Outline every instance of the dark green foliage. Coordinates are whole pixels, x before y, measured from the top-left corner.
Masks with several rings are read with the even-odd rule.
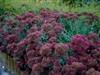
[[[44,33],[42,33],[41,36],[40,40],[42,43],[46,43],[48,40],[48,36]]]
[[[63,2],[67,5],[69,5],[73,7],[76,6],[82,6],[83,4],[83,0],[63,0]]]
[[[63,4],[64,2],[67,6],[68,5],[72,7],[75,7],[80,6],[81,7],[85,5],[89,5],[93,3],[99,4],[99,1],[95,0],[63,0]]]
[[[94,29],[92,29],[96,34],[97,32],[100,37],[100,20],[96,21],[95,20],[92,24],[92,28]]]
[[[0,15],[4,14],[5,10],[1,7],[0,10]]]
[[[80,34],[87,35],[91,32],[94,32],[99,34],[100,36],[100,22],[99,21],[95,21],[90,24],[86,23],[85,20],[87,19],[83,18],[79,18],[78,20],[68,20],[64,18],[60,18],[60,21],[59,21],[64,27],[64,31],[60,34],[59,34],[58,38],[58,42],[69,42],[71,39],[70,40],[71,36],[72,36],[76,34]]]

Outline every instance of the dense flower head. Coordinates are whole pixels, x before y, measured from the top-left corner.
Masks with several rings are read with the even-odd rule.
[[[33,37],[33,39],[38,38],[40,36],[41,32],[39,31],[35,31],[37,32],[30,33],[28,36],[28,38]]]
[[[91,33],[88,35],[88,39],[94,41],[98,41],[99,38],[97,34],[92,32],[93,33]]]
[[[17,41],[17,35],[15,34],[10,34],[12,35],[8,35],[8,37],[6,39],[8,43],[12,43]]]
[[[30,50],[25,52],[28,52],[26,54],[28,58],[33,57],[35,54],[36,56],[36,54],[35,50]]]
[[[70,75],[74,75],[78,74],[82,75],[86,74],[83,72],[86,70],[86,66],[83,64],[79,62],[74,62],[70,65],[67,64],[63,66],[63,74],[66,75],[66,74]]]
[[[38,64],[34,64],[32,67],[32,70],[33,74],[36,73],[35,75],[39,74],[39,71],[40,73],[43,69],[42,65],[40,63],[36,63]]]
[[[91,33],[87,36],[90,42],[91,46],[98,47],[100,46],[99,36],[95,33],[91,32],[93,33]]]
[[[54,22],[50,23],[44,23],[43,28],[42,26],[43,30],[43,32],[44,30],[49,37],[56,36],[57,36],[57,34],[62,32],[63,30],[63,26],[61,24]]]
[[[78,60],[78,59],[72,56],[71,55],[68,59],[68,64],[72,64],[73,62],[77,62]]]
[[[47,43],[41,47],[40,51],[39,51],[42,56],[47,56],[51,54],[52,50],[52,44],[48,43]]]
[[[50,24],[45,24],[43,25],[43,29],[46,33],[47,32],[52,30],[54,26]]]
[[[100,58],[100,50],[95,50],[97,49],[93,50],[91,53],[91,56],[95,58]]]
[[[80,55],[82,56],[78,56],[79,61],[84,63],[84,64],[88,63],[88,60],[92,58],[91,57],[90,55]]]
[[[27,39],[24,39],[20,41],[17,45],[19,47],[23,47],[28,43]]]
[[[41,63],[43,67],[47,67],[51,62],[50,57],[43,57]]]
[[[54,29],[56,33],[58,33],[62,32],[63,28],[62,26],[58,24],[58,25],[55,26]]]
[[[86,67],[83,63],[79,62],[73,62],[72,65],[72,67],[78,69],[76,70],[81,70],[86,69]]]
[[[35,57],[33,56],[33,57],[28,58],[27,64],[29,65],[30,68],[32,68],[32,67],[34,64],[40,63],[42,60],[41,60],[41,57]],[[34,57],[34,58],[33,58]]]
[[[27,33],[29,34],[38,30],[37,26],[33,25],[35,26],[33,26],[29,29]]]
[[[56,37],[52,37],[50,38],[49,38],[48,42],[52,43],[56,43],[57,39]]]
[[[71,65],[66,64],[65,66],[64,64],[63,71],[63,75],[67,75],[65,74],[71,75],[75,75],[76,71]]]
[[[81,52],[87,49],[88,47],[89,49],[90,44],[88,39],[86,39],[88,38],[82,35],[78,34],[76,36],[75,34],[72,38],[71,43],[73,49],[78,52]]]
[[[27,39],[28,37],[28,42],[37,42],[39,39],[41,35],[41,32],[39,31],[35,31],[35,32],[28,34]]]
[[[66,52],[68,49],[68,45],[67,44],[59,43],[57,45],[56,43],[54,47],[55,51],[55,54],[58,56],[63,56]]]
[[[100,72],[95,70],[94,68],[90,68],[86,73],[86,75],[100,75]]]

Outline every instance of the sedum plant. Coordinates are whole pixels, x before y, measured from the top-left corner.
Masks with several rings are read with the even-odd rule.
[[[92,23],[90,17],[85,19],[81,19],[81,14],[74,13],[63,13],[46,9],[41,9],[39,14],[35,14],[35,13],[31,11],[23,14],[21,15],[17,15],[16,17],[9,14],[4,14],[6,15],[1,16],[0,23],[1,21],[0,28],[0,51],[5,53],[15,59],[17,68],[23,71],[23,75],[68,75],[76,75],[78,74],[83,75],[87,74],[88,75],[89,71],[91,71],[91,67],[93,67],[92,71],[93,69],[94,73],[95,71],[99,74],[100,69],[99,64],[100,60],[100,43],[99,38],[100,38],[98,34],[99,34],[99,26],[96,25],[99,23],[93,23],[97,20],[95,17],[95,20],[92,17]],[[93,15],[90,16],[94,17]],[[88,14],[89,16],[91,15],[89,14]]]

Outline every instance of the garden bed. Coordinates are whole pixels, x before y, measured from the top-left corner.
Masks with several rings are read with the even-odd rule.
[[[26,13],[24,13],[21,15],[14,16],[8,13],[5,14],[1,16],[0,23],[1,21],[0,28],[0,51],[5,53],[11,57],[16,61],[16,65],[18,69],[23,72],[23,75],[68,75],[100,75],[100,24],[99,17],[94,15],[90,13],[79,13],[81,14],[75,13],[71,13],[67,12],[67,13],[55,11],[52,11],[48,9],[41,9],[39,13],[37,14],[31,11]]]

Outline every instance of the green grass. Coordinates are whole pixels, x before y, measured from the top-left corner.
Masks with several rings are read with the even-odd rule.
[[[66,12],[80,12],[78,13],[85,12],[90,12],[99,16],[100,16],[100,12],[99,8],[100,10],[100,5],[96,6],[95,3],[91,3],[88,7],[88,5],[84,5],[83,7],[72,7],[66,6],[63,2],[62,4],[62,0],[46,0],[48,1],[44,0],[40,0],[42,1],[36,0],[5,0],[5,6],[8,10],[9,9],[12,7],[14,8],[13,12],[14,10],[15,14],[19,14],[29,11],[38,11],[42,8],[48,8],[52,10],[56,10]]]

